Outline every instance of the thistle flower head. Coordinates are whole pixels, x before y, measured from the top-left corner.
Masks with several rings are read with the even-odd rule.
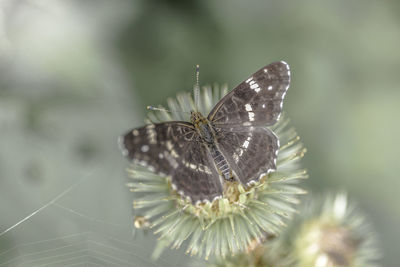
[[[312,198],[306,205],[301,215],[293,222],[286,235],[286,244],[292,244],[291,249],[291,253],[298,266],[336,267],[343,266],[353,267],[360,266],[376,266],[375,262],[379,255],[377,248],[376,239],[365,219],[357,210],[354,205],[350,204],[346,194],[341,193],[334,195],[328,195],[323,201],[319,198]]]
[[[246,250],[253,244],[262,242],[268,236],[277,235],[285,224],[285,218],[289,218],[294,211],[293,205],[298,203],[297,195],[306,193],[296,185],[299,180],[307,177],[306,171],[302,169],[299,163],[305,152],[297,134],[294,129],[288,126],[289,121],[283,117],[271,128],[278,137],[281,144],[277,160],[277,170],[269,173],[250,186],[246,187],[237,182],[228,183],[224,188],[224,196],[213,201],[194,204],[174,190],[170,180],[159,176],[142,167],[134,166],[129,170],[132,180],[128,185],[135,194],[135,199],[133,205],[136,213],[143,217],[160,240],[160,244],[178,248],[185,242],[187,253],[207,258],[211,255],[221,256],[230,255]],[[172,113],[163,110],[151,111],[148,116],[149,123],[177,120],[189,121],[190,111],[195,109],[194,101],[189,93],[177,94],[177,99],[168,99],[168,108]],[[197,110],[204,114],[208,114],[211,109],[227,92],[227,87],[212,86],[201,89]],[[156,249],[156,254],[161,251]]]

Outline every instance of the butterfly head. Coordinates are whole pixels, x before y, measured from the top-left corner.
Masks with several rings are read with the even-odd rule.
[[[200,112],[196,111],[191,111],[191,113],[190,120],[192,124],[197,125],[200,123],[206,123],[206,119]]]

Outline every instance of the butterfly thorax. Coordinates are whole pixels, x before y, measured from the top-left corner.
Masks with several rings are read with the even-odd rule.
[[[218,140],[216,132],[210,121],[199,112],[195,111],[191,111],[191,123],[193,124],[203,143],[207,148],[212,157],[216,167],[222,177],[226,180],[233,180],[231,169],[225,157],[221,152],[218,146]]]
[[[203,141],[210,145],[214,143],[215,141],[215,133],[210,124],[209,120],[205,117],[199,112],[195,111],[191,111],[191,121],[202,140]]]

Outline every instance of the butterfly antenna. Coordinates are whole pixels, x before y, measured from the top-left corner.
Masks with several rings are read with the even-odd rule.
[[[199,96],[200,92],[198,91],[200,91],[199,82],[199,69],[200,67],[197,63],[196,68],[196,83],[194,89],[194,94],[195,106],[195,110],[198,111],[199,107]]]
[[[189,113],[190,115],[190,112],[187,112],[179,110],[180,111],[174,110],[170,110],[163,108],[159,108],[152,106],[147,106],[148,111],[149,110],[158,111],[162,111],[170,113],[176,112],[179,113]]]

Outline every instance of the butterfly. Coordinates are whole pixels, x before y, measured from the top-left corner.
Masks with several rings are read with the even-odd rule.
[[[247,187],[257,181],[266,174],[276,169],[276,161],[279,148],[279,138],[266,126],[272,126],[278,121],[282,111],[283,100],[290,83],[290,70],[287,63],[281,61],[272,63],[260,69],[222,98],[213,108],[206,118],[197,110],[191,111],[190,122],[180,121],[171,121],[146,125],[142,127],[133,129],[120,137],[119,141],[123,154],[132,161],[148,167],[152,171],[164,176],[169,176],[175,190],[195,203],[206,201],[210,201],[223,196],[223,187],[225,182],[236,181]]]

